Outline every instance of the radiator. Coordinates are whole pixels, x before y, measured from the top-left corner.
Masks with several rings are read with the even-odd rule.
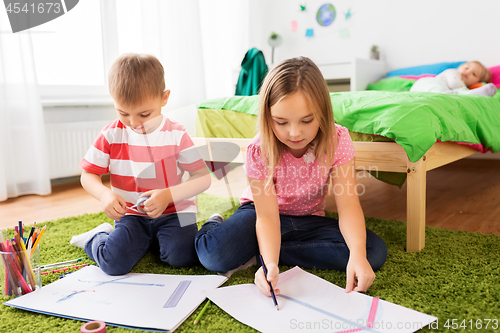
[[[103,127],[109,123],[107,119],[106,121],[94,121],[80,122],[64,123],[46,124],[46,140],[49,159],[50,174],[50,178],[53,179],[76,176],[80,175],[82,170],[79,168],[79,164],[87,151]]]

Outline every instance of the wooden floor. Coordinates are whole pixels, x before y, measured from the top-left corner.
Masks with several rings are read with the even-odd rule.
[[[428,172],[427,177],[427,212],[426,217],[427,225],[451,229],[500,235],[500,160],[465,159]],[[20,220],[27,224],[37,223],[64,217],[97,212],[101,210],[101,204],[85,192],[78,183],[54,186],[52,195],[44,196],[25,196],[0,202],[0,228],[12,227]],[[365,192],[360,198],[365,215],[394,220],[406,221],[406,185],[401,189],[381,182],[364,173],[358,175],[358,183],[365,187]],[[223,180],[213,182],[211,187],[207,192],[215,195],[228,196],[230,192],[232,196],[238,197],[246,186],[246,178],[240,166],[228,174],[229,189]]]

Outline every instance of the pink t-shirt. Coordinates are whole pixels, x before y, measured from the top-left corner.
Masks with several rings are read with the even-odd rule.
[[[280,214],[300,216],[307,215],[315,215],[324,216],[325,197],[328,192],[329,180],[329,174],[333,167],[339,166],[351,160],[355,155],[353,143],[346,128],[336,124],[337,146],[334,157],[334,163],[325,170],[327,167],[321,165],[315,158],[311,148],[302,157],[297,158],[287,151],[283,155],[279,164],[275,169],[273,176]],[[246,162],[244,168],[248,177],[255,179],[262,180],[267,178],[267,172],[261,156],[260,137],[258,133],[248,146],[246,154]],[[249,201],[253,201],[253,196],[249,185],[243,193],[239,202],[243,204]]]

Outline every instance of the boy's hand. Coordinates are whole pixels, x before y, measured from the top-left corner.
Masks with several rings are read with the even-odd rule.
[[[373,270],[366,257],[350,257],[347,265],[346,272],[347,277],[346,286],[346,292],[348,293],[354,290],[354,291],[363,292],[367,291],[372,284],[375,279],[375,274]]]
[[[276,296],[280,293],[280,289],[274,289],[278,281],[279,277],[279,269],[277,265],[273,264],[267,264],[266,267],[268,271],[267,280],[262,267],[261,266],[255,274],[254,284],[256,284],[261,293],[267,296],[271,297],[270,288],[268,282],[269,281],[272,285]]]
[[[108,217],[116,221],[119,221],[121,217],[125,215],[127,208],[126,203],[122,197],[116,193],[110,190],[103,193],[100,199],[102,206],[103,210]]]
[[[145,197],[151,197],[143,203],[143,209],[149,217],[154,218],[158,218],[164,211],[169,204],[173,201],[170,190],[168,189],[162,189],[152,190],[144,193],[138,198]]]

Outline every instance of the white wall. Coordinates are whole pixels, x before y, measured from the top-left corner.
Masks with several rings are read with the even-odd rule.
[[[202,39],[202,46],[204,62],[204,67],[205,87],[207,99],[231,96],[235,94],[235,86],[239,72],[241,62],[245,54],[249,48],[249,2],[254,0],[200,0],[200,23]]]
[[[288,58],[301,55],[307,56],[319,64],[323,64],[349,60],[354,57],[368,58],[370,49],[373,44],[378,45],[381,53],[381,59],[386,62],[387,70],[446,61],[480,60],[486,66],[500,65],[500,43],[494,41],[498,39],[498,23],[500,12],[500,0],[423,0],[419,1],[399,0],[306,0],[302,1],[288,0],[251,0],[250,5],[250,47],[256,47],[264,51],[268,63],[271,58],[271,47],[266,43],[271,32],[275,32],[283,36],[283,43],[275,51],[275,63]],[[320,26],[315,20],[317,9],[323,4],[329,2],[335,6],[337,14],[333,24],[327,27]],[[314,28],[315,37],[305,38],[306,28]],[[298,31],[291,31],[292,20],[298,21]],[[306,3],[306,11],[301,12],[298,5]],[[346,20],[345,15],[349,8],[353,16]]]
[[[444,62],[478,60],[488,67],[500,65],[500,48],[498,26],[500,11],[500,0],[422,0],[418,1],[404,0],[306,0],[302,1],[288,0],[251,0],[249,12],[250,30],[249,47],[257,47],[264,52],[267,62],[271,63],[271,47],[267,44],[267,40],[272,31],[282,35],[283,42],[275,51],[275,63],[288,58],[302,55],[309,57],[318,64],[324,64],[347,61],[354,57],[368,58],[371,45],[378,44],[381,54],[381,59],[385,61],[387,71],[405,67]],[[338,14],[331,26],[321,27],[315,20],[315,15],[319,7],[328,2],[334,5]],[[500,153],[494,154],[474,154],[471,158],[500,159]],[[305,32],[307,28],[314,28],[314,38],[305,38]],[[291,21],[298,21],[298,31],[291,31]],[[345,15],[349,9],[353,16],[346,20]],[[300,4],[306,4],[306,11],[300,11]]]

